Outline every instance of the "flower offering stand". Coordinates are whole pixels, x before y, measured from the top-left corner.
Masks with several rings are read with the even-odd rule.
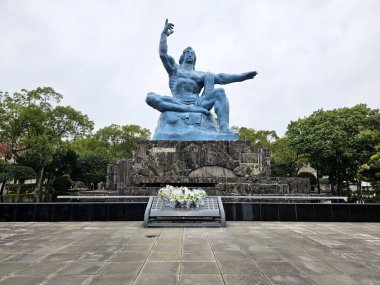
[[[161,197],[151,196],[146,209],[144,219],[144,226],[147,227],[224,227],[226,222],[225,218],[225,214],[221,198],[220,196],[205,197],[203,205],[196,208],[175,208],[167,206],[165,202]]]

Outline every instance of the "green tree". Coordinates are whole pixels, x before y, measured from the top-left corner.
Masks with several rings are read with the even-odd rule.
[[[96,131],[95,135],[80,139],[71,141],[71,148],[77,152],[80,156],[99,155],[108,159],[110,163],[119,159],[132,157],[132,156],[136,149],[138,140],[148,140],[150,137],[150,131],[137,125],[126,125],[122,126],[113,124]]]
[[[333,186],[333,194],[341,195],[343,187],[351,182],[355,182],[360,185],[357,175],[360,165],[365,164],[373,152],[371,145],[376,145],[378,142],[363,137],[361,134],[363,130],[380,131],[380,115],[378,109],[369,109],[365,104],[360,104],[350,108],[343,108],[325,111],[323,110],[318,110],[308,117],[291,122],[288,126],[286,135],[290,142],[290,146],[299,155],[304,155],[310,163],[310,165],[316,169],[319,177],[326,175]]]
[[[48,167],[48,171],[51,173],[54,173],[53,177],[57,176],[60,176],[67,175],[71,178],[76,168],[76,166],[79,156],[75,151],[67,146],[65,146],[61,148],[57,150],[56,150],[53,156],[52,161]]]
[[[373,188],[379,196],[380,188],[380,143],[378,143],[375,145],[369,144],[373,150],[372,154],[368,161],[364,164],[360,166],[360,171],[359,169],[358,177],[363,180],[370,182]],[[380,142],[380,135],[380,131],[366,130],[361,131],[361,135],[364,141],[376,142]]]
[[[55,193],[64,193],[70,188],[72,184],[70,178],[66,175],[62,175],[64,176],[59,176],[55,178],[52,185],[55,191]]]
[[[0,160],[0,184],[1,182],[0,195],[2,196],[4,192],[5,186],[7,181],[13,179],[13,172],[10,164],[2,160]]]
[[[50,87],[40,87],[31,91],[23,90],[12,95],[6,92],[0,92],[0,108],[1,114],[0,119],[0,141],[5,148],[5,157],[7,160],[16,159],[27,152],[34,163],[33,167],[38,174],[35,192],[42,190],[42,185],[44,180],[46,167],[51,163],[56,149],[62,144],[64,140],[81,138],[90,133],[93,128],[93,122],[88,117],[68,106],[61,106],[59,104],[63,96]]]
[[[71,141],[70,146],[79,156],[75,173],[72,177],[75,180],[84,182],[89,188],[96,187],[97,183],[101,182],[105,182],[107,165],[120,159],[125,158],[131,158],[136,149],[138,140],[146,140],[150,138],[150,131],[137,125],[121,125],[113,124],[98,130],[94,135]]]
[[[296,176],[301,167],[308,163],[306,159],[303,155],[298,155],[290,146],[290,142],[288,138],[284,137],[278,139],[271,143],[270,147],[271,153],[271,172],[272,176],[285,177],[291,177]]]
[[[148,140],[150,137],[150,131],[137,125],[125,125],[121,126],[116,124],[112,124],[101,129],[96,132],[94,136],[98,141],[102,142],[107,144],[107,148],[110,156],[113,160],[132,157],[136,149],[137,145],[137,141],[142,140]]]
[[[36,177],[36,173],[31,167],[13,164],[11,164],[5,161],[1,160],[0,161],[0,180],[1,186],[0,191],[0,195],[4,195],[4,191],[7,181],[11,180],[15,180],[19,182],[21,184],[23,184],[25,180],[31,179],[35,179]]]
[[[76,170],[73,175],[73,179],[77,181],[81,181],[87,185],[88,189],[96,189],[98,183],[106,181],[106,176],[107,166],[109,162],[107,158],[100,155],[91,154],[93,155],[82,156],[78,159],[77,166]]]
[[[70,148],[76,152],[79,156],[86,156],[94,154],[98,154],[104,157],[107,157],[111,162],[112,158],[108,151],[109,145],[107,142],[104,142],[100,141],[92,135],[85,138],[80,139],[71,141],[70,144]]]
[[[276,140],[278,139],[278,137],[275,131],[271,130],[272,131],[264,130],[257,130],[257,131],[251,128],[240,127],[242,128],[233,127],[234,130],[238,130],[239,134],[239,140],[247,140],[251,141],[252,145],[256,147],[270,147],[271,143]]]

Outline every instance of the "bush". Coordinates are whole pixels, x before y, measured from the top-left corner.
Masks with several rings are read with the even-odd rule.
[[[35,184],[7,184],[6,186],[8,194],[17,194],[18,191],[19,193],[20,194],[26,194],[34,192]]]
[[[56,178],[53,183],[53,188],[54,188],[56,192],[60,193],[64,193],[65,192],[70,188],[72,184],[70,178],[67,176],[60,176]]]
[[[37,184],[32,183],[34,184],[24,184],[20,185],[20,194],[24,194],[31,193],[33,192],[36,185]]]
[[[7,184],[6,187],[8,193],[11,194],[17,194],[17,192],[20,187],[20,185],[18,184]]]

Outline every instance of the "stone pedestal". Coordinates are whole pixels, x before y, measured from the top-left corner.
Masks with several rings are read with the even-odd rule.
[[[241,195],[266,194],[308,193],[310,189],[309,180],[304,178],[278,178],[270,177],[270,149],[252,147],[249,141],[139,141],[134,159],[120,160],[110,169],[108,181],[115,181],[108,184],[114,188],[108,190],[117,190],[119,194],[130,195],[156,195],[159,188],[168,184],[177,186],[200,187],[206,190],[209,195]]]

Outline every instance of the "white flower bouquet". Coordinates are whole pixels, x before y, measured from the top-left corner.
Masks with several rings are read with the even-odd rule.
[[[159,194],[165,202],[166,206],[169,206],[173,208],[188,208],[193,207],[197,208],[200,206],[204,205],[204,199],[207,195],[205,191],[201,189],[197,189],[191,190],[186,187],[177,187],[166,185],[166,187],[160,189]]]

